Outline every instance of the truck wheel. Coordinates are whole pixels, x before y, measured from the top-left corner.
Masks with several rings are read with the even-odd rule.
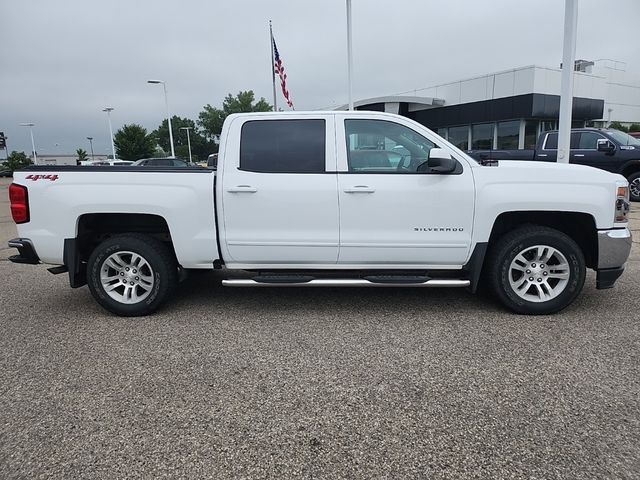
[[[640,172],[636,172],[628,177],[629,187],[630,201],[640,202]]]
[[[176,261],[164,244],[149,236],[136,234],[127,234],[112,237],[99,244],[88,259],[87,282],[92,294],[99,304],[112,313],[123,316],[140,316],[152,313],[175,291],[177,284],[177,268]]]
[[[572,303],[582,289],[585,279],[585,263],[584,256],[579,246],[567,235],[554,229],[540,226],[526,226],[513,231],[502,237],[493,247],[489,260],[489,276],[494,291],[503,304],[515,312],[525,314],[550,314],[560,311]]]

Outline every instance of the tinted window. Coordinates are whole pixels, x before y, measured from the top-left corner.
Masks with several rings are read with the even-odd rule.
[[[493,148],[494,124],[479,124],[472,126],[472,150],[489,150]]]
[[[345,129],[347,140],[348,166],[350,172],[371,173],[416,173],[419,166],[427,161],[430,149],[436,147],[434,143],[407,127],[393,122],[378,120],[345,120]]]
[[[242,126],[240,152],[240,170],[269,173],[323,173],[325,169],[325,121],[321,119],[311,120],[259,120],[247,122]]]
[[[556,132],[548,134],[544,147],[545,150],[557,150],[558,146],[558,134],[559,133]],[[576,132],[572,132],[570,139],[570,149],[574,149],[578,148],[580,133]]]
[[[547,137],[544,145],[544,149],[550,150],[551,149],[557,149],[558,145],[558,134],[556,133],[549,133]]]
[[[452,127],[448,129],[448,141],[453,144],[457,147],[462,150],[468,150],[469,126],[460,126],[458,127]]]
[[[604,139],[603,135],[593,132],[582,132],[580,135],[579,145],[578,148],[581,149],[597,150],[597,139]]]
[[[524,149],[536,149],[537,137],[538,121],[534,120],[527,120],[525,124],[525,128]]]
[[[497,149],[518,149],[520,125],[520,121],[510,121],[508,122],[499,122],[497,128]]]

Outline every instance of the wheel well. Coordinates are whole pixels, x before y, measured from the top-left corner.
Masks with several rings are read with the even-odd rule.
[[[77,237],[77,250],[81,260],[87,260],[96,246],[107,238],[117,234],[126,233],[142,233],[153,237],[169,245],[169,250],[173,252],[173,246],[168,225],[164,218],[158,215],[146,214],[95,213],[82,215],[78,220]]]
[[[625,178],[628,178],[632,174],[640,172],[640,162],[636,163],[626,166],[621,173]]]
[[[524,225],[537,225],[550,227],[563,232],[575,241],[582,250],[588,268],[596,268],[598,259],[597,231],[594,218],[590,214],[571,212],[527,211],[519,211],[517,212],[507,212],[498,216],[493,226],[489,241],[489,246],[493,245],[497,239],[506,233]]]

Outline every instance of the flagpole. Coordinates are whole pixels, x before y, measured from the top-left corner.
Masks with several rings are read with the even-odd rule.
[[[352,44],[351,21],[351,0],[346,0],[347,27],[347,45],[348,67],[348,98],[349,110],[353,110],[354,108],[352,96]]]
[[[271,58],[270,60],[272,77],[273,97],[273,111],[277,111],[277,105],[276,88],[275,77],[274,54],[274,46],[273,48],[274,43],[272,29],[272,24],[270,19],[269,23],[270,35]]]

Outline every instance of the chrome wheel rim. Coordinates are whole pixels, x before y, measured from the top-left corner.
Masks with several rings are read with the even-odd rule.
[[[111,255],[105,259],[101,266],[100,273],[100,279],[102,287],[109,297],[120,303],[127,304],[134,304],[145,300],[152,292],[155,282],[155,278],[153,270],[147,260],[139,254],[129,251],[121,251]]]
[[[536,245],[526,248],[516,255],[509,267],[509,283],[514,293],[524,300],[537,303],[544,302],[554,299],[566,289],[570,276],[570,267],[566,258],[558,249],[545,245]]]
[[[640,197],[640,177],[636,178],[630,182],[629,187],[630,193],[633,197],[637,198]]]

